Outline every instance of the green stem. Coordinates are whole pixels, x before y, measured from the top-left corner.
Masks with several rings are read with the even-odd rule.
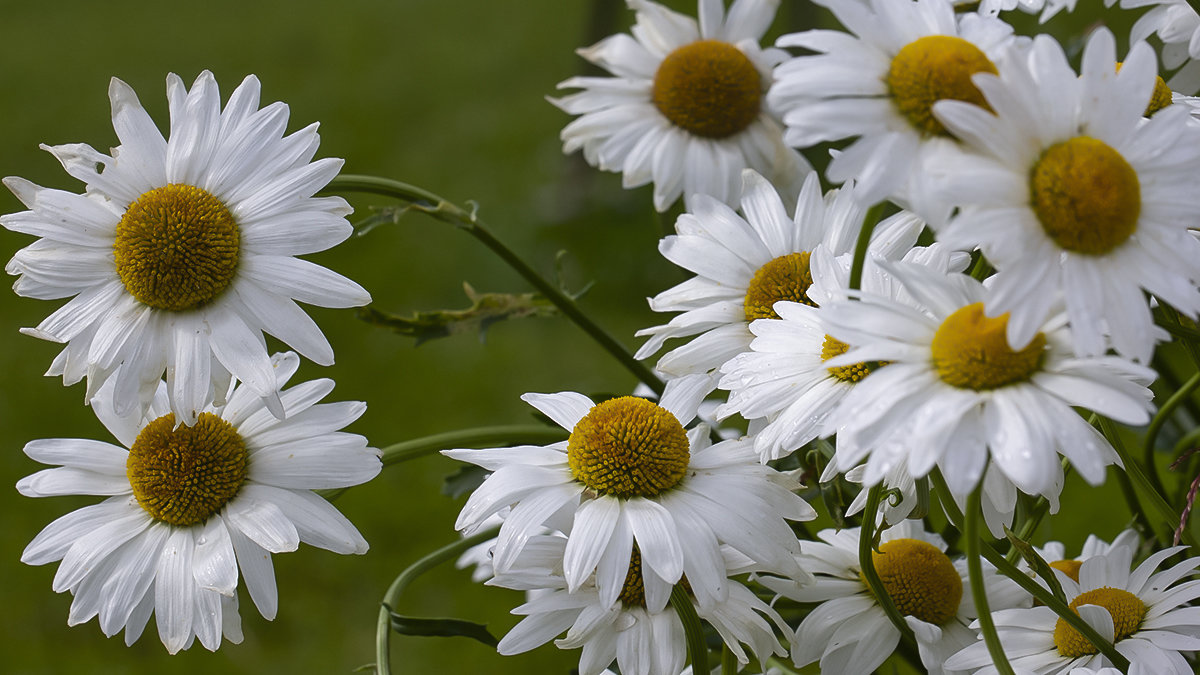
[[[870,240],[876,225],[880,219],[885,203],[881,202],[867,210],[855,246],[849,280],[849,289],[856,290],[861,289],[861,281]]]
[[[1140,489],[1144,498],[1148,500],[1152,508],[1172,531],[1180,523],[1180,515],[1173,510],[1160,493],[1156,491],[1149,480],[1124,446],[1120,439],[1118,430],[1113,422],[1105,417],[1100,416],[1098,420],[1104,435],[1117,452],[1123,462],[1126,473],[1136,488]],[[1195,551],[1197,547],[1197,542],[1190,529],[1184,528],[1182,540]]]
[[[673,587],[670,599],[670,605],[674,608],[684,627],[690,661],[693,673],[709,673],[708,660],[708,651],[701,622],[688,592],[681,581]]]
[[[1119,669],[1124,673],[1129,669],[1129,661],[1109,642],[1085,621],[1081,616],[1010,562],[987,543],[980,542],[980,553],[983,558],[996,567],[998,571],[1011,579],[1026,591],[1042,602],[1087,639]],[[952,525],[961,530],[964,526],[964,516],[950,497],[951,493],[940,472],[934,470],[930,475],[938,494],[947,496],[942,501],[943,506]]]
[[[1014,675],[996,631],[988,601],[980,556],[982,543],[979,528],[982,484],[975,488],[968,497],[967,502],[963,535],[966,541],[966,557],[972,596],[985,643],[999,675]]]
[[[883,486],[879,484],[869,489],[867,500],[862,515],[862,523],[860,529],[859,552],[859,560],[862,576],[874,597],[893,625],[900,631],[901,635],[906,641],[915,639],[904,617],[897,609],[874,566],[873,555],[874,525],[880,503]]]
[[[340,175],[331,182],[322,192],[356,192],[376,194],[398,199],[431,216],[465,230],[485,245],[550,301],[556,308],[577,325],[636,377],[661,396],[664,384],[647,365],[638,360],[616,339],[587,316],[573,299],[536,271],[494,235],[483,221],[472,211],[464,209],[427,190],[394,180],[364,175]]]
[[[1146,433],[1143,451],[1143,460],[1147,477],[1157,493],[1165,495],[1165,490],[1158,474],[1154,456],[1157,438],[1162,428],[1177,408],[1187,400],[1190,396],[1200,385],[1200,372],[1197,372],[1167,399],[1151,421]]]
[[[736,657],[728,645],[724,645],[722,650],[721,675],[736,675],[738,670],[738,662]],[[692,672],[695,673],[695,668]]]
[[[381,604],[377,625],[376,644],[376,675],[390,675],[391,608],[395,607],[401,593],[421,575],[440,564],[456,558],[466,549],[495,537],[499,528],[493,528],[456,541],[425,556],[401,572],[388,588]]]

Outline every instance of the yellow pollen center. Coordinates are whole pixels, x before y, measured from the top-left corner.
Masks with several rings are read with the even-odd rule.
[[[1108,587],[1103,587],[1082,593],[1068,606],[1078,614],[1077,608],[1082,605],[1095,605],[1105,608],[1111,615],[1114,627],[1114,642],[1118,642],[1136,632],[1141,625],[1148,608],[1140,598],[1125,590]],[[1056,623],[1053,638],[1059,654],[1068,658],[1072,658],[1099,653],[1097,648],[1081,634],[1059,617]]]
[[[762,94],[762,82],[758,70],[744,53],[731,44],[715,40],[701,40],[675,49],[663,59],[654,77],[652,99],[654,105],[673,124],[697,136],[720,139],[738,133],[750,125],[758,116]]]
[[[963,592],[962,580],[950,559],[934,545],[921,540],[903,538],[884,543],[872,555],[873,563],[887,593],[901,613],[935,625],[945,624],[957,614]]]
[[[212,413],[200,413],[195,425],[175,427],[174,415],[170,414],[157,418],[145,426],[136,438],[127,458],[127,475],[138,503],[156,520],[183,527],[202,523],[222,509],[239,491],[247,476],[247,452],[242,438],[229,422]]]
[[[596,405],[575,426],[568,440],[568,462],[574,478],[599,494],[622,498],[654,496],[674,487],[685,475],[690,457],[690,444],[682,425],[671,412],[646,399],[627,396],[606,401]]]
[[[744,312],[747,322],[762,318],[780,319],[772,307],[776,302],[785,300],[798,302],[811,306],[817,306],[807,297],[807,291],[813,282],[809,266],[810,252],[796,252],[773,259],[757,270],[748,286],[744,301]]]
[[[1076,582],[1079,583],[1079,572],[1082,562],[1077,560],[1061,560],[1048,563],[1050,567],[1060,571]]]
[[[891,97],[899,111],[911,124],[926,135],[948,135],[947,129],[932,115],[932,105],[939,100],[950,99],[967,102],[990,110],[982,94],[971,80],[971,76],[978,72],[997,73],[996,67],[980,49],[970,42],[959,37],[943,35],[929,35],[903,46],[893,59],[885,80]]]
[[[1140,212],[1140,183],[1137,173],[1119,153],[1102,141],[1084,135],[1050,146],[1032,168],[1030,179],[1031,206],[1046,234],[1060,247],[1070,252],[1093,255],[1106,255],[1135,233]]]
[[[632,549],[629,568],[623,586],[618,598],[622,604],[627,607],[631,606],[646,607],[642,568],[642,560],[639,547],[635,544]],[[683,576],[680,580],[686,590],[691,594],[691,589],[687,577]]]
[[[1173,93],[1161,76],[1156,76],[1156,82],[1150,100],[1144,113],[1144,117],[1150,117],[1160,110],[1172,104]],[[1116,62],[1116,70],[1120,71],[1122,66],[1122,62]]]
[[[883,360],[883,362],[862,362],[845,366],[828,368],[828,372],[835,378],[843,382],[856,383],[877,369],[890,363]],[[849,345],[826,334],[822,347],[821,358],[823,362],[843,354],[849,349]]]
[[[130,205],[117,225],[114,250],[117,273],[129,293],[139,301],[154,308],[172,311],[185,311],[205,305],[215,299],[232,281],[238,264],[240,232],[230,212],[222,202],[203,189],[183,184],[170,184],[146,192]]]
[[[990,390],[1025,381],[1040,368],[1046,344],[1045,336],[1039,332],[1027,346],[1017,352],[1010,348],[1006,333],[1008,313],[991,319],[984,315],[983,303],[975,303],[961,308],[945,319],[936,331],[931,346],[933,365],[942,380],[954,387],[977,390]]]

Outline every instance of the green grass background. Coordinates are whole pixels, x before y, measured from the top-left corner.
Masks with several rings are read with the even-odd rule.
[[[203,69],[213,70],[225,96],[250,72],[261,77],[264,103],[280,99],[291,105],[291,130],[320,120],[323,156],[346,157],[345,172],[375,174],[419,184],[460,203],[473,199],[495,231],[544,273],[552,274],[556,253],[566,249],[565,280],[573,289],[596,282],[581,304],[631,348],[634,330],[661,322],[643,300],[685,278],[657,254],[660,220],[650,209],[649,189],[622,192],[617,175],[597,173],[562,153],[557,133],[569,118],[544,100],[556,83],[585,69],[573,50],[595,40],[591,3],[550,0],[511,2],[423,0],[265,3],[237,0],[185,3],[136,1],[20,3],[9,1],[0,24],[0,91],[4,91],[0,171],[52,187],[81,189],[37,143],[88,142],[100,149],[115,144],[105,90],[112,75],[130,82],[161,127],[167,125],[164,78],[173,71],[189,82]],[[395,574],[420,556],[455,539],[452,525],[460,503],[440,495],[441,478],[456,467],[448,459],[432,457],[389,468],[374,481],[342,496],[336,504],[356,523],[373,547],[365,557],[340,556],[305,546],[296,553],[274,556],[281,601],[277,620],[265,622],[242,592],[244,643],[209,653],[199,646],[173,657],[166,654],[151,625],[133,648],[102,635],[95,621],[71,629],[65,625],[70,596],[49,590],[56,565],[29,568],[18,561],[23,547],[51,520],[96,498],[22,498],[12,487],[0,490],[0,671],[10,673],[346,673],[372,661],[377,603]],[[297,380],[331,376],[339,385],[329,400],[367,400],[368,413],[351,428],[379,447],[428,434],[479,425],[531,422],[530,409],[517,398],[526,391],[629,391],[635,381],[573,326],[558,318],[494,325],[485,342],[465,335],[421,345],[355,319],[351,311],[311,310],[336,350],[337,364],[325,369],[305,363]],[[465,306],[462,281],[481,291],[526,292],[527,285],[473,240],[447,226],[416,214],[310,258],[355,279],[371,291],[379,309],[401,312]],[[0,484],[9,485],[42,467],[20,453],[31,439],[61,437],[112,439],[82,403],[83,388],[41,377],[59,347],[17,334],[59,305],[1,293],[0,298]],[[395,638],[395,673],[567,673],[578,657],[549,648],[507,659],[470,640]],[[466,573],[447,568],[427,576],[404,597],[401,610],[411,614],[464,617],[488,623],[498,636],[516,622],[507,611],[521,601],[518,594],[471,584]],[[1110,498],[1073,522],[1053,521],[1042,531],[1076,543],[1084,538],[1083,518],[1112,523],[1105,535],[1115,534],[1125,515]],[[33,240],[0,230],[0,260]],[[359,219],[386,200],[351,196]],[[608,0],[618,29],[632,21],[622,4]],[[800,22],[803,8],[792,2],[781,22]],[[5,191],[0,197],[3,213],[23,208]],[[693,2],[675,1],[681,11],[695,11]]]

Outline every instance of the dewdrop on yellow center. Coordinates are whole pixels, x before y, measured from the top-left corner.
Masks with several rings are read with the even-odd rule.
[[[1112,617],[1114,629],[1114,644],[1135,633],[1141,625],[1147,611],[1146,605],[1136,596],[1125,590],[1108,587],[1103,587],[1082,593],[1068,606],[1078,614],[1077,608],[1082,605],[1094,605],[1106,608]],[[1068,658],[1072,658],[1099,653],[1098,649],[1080,633],[1068,624],[1060,617],[1056,623],[1053,639],[1060,655]]]
[[[893,58],[885,80],[891,97],[899,112],[915,127],[926,135],[948,135],[947,129],[932,115],[932,105],[940,100],[949,99],[962,101],[986,108],[987,104],[983,96],[970,79],[973,74],[983,72],[997,74],[997,68],[980,49],[970,42],[959,37],[943,35],[929,35],[905,45]]]
[[[950,386],[980,391],[993,389],[1028,380],[1040,367],[1046,344],[1045,336],[1039,332],[1024,349],[1014,350],[1008,344],[1006,333],[1008,313],[991,319],[985,315],[982,303],[975,303],[961,308],[945,319],[935,333],[931,346],[933,365],[940,378]]]
[[[747,128],[759,115],[763,81],[757,69],[747,56],[733,45],[715,40],[702,40],[677,48],[663,59],[654,77],[652,103],[671,123],[697,136],[716,139],[728,137]]]
[[[809,265],[810,252],[797,252],[775,258],[758,269],[749,284],[744,299],[744,314],[747,321],[766,318],[771,319],[779,319],[778,315],[772,307],[778,301],[793,301],[812,306],[817,306],[807,297],[807,291],[813,282]]]
[[[690,444],[683,426],[672,413],[652,402],[641,398],[626,396],[596,404],[575,426],[568,440],[568,463],[574,478],[598,494],[622,498],[652,497],[672,488],[684,477],[690,458]]]
[[[939,626],[955,618],[963,595],[962,579],[946,554],[930,543],[921,540],[902,538],[881,544],[878,551],[872,552],[872,562],[885,589],[900,613]]]

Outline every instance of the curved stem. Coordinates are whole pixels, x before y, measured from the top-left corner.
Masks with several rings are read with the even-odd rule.
[[[385,467],[438,452],[444,449],[451,449],[461,447],[483,447],[495,445],[549,444],[565,439],[569,433],[562,428],[539,425],[502,425],[496,426],[479,427],[436,434],[401,442],[387,446],[382,449],[382,462]]]
[[[861,289],[861,281],[867,252],[873,231],[881,216],[885,203],[881,202],[871,207],[866,213],[855,245],[849,280],[849,289],[856,290]]]
[[[981,630],[987,648],[999,675],[1015,675],[996,632],[988,601],[980,556],[982,542],[980,538],[979,523],[981,507],[981,495],[982,485],[975,488],[968,497],[967,502],[963,534],[966,541],[965,551],[972,596]]]
[[[468,548],[495,537],[499,528],[491,528],[443,547],[425,556],[401,572],[388,588],[382,601],[377,623],[376,646],[376,675],[390,675],[391,608],[394,607],[400,595],[416,578],[440,564],[455,558]]]
[[[528,282],[636,377],[661,396],[664,384],[648,366],[636,359],[623,345],[580,310],[575,300],[565,293],[535,270],[495,236],[473,211],[466,210],[429,191],[399,181],[364,175],[341,175],[330,182],[323,192],[360,192],[387,196],[409,203],[411,207],[466,231],[486,246]]]
[[[681,581],[673,587],[669,602],[679,617],[684,627],[687,641],[687,646],[693,673],[709,673],[708,662],[708,651],[700,618],[697,613],[688,592]]]
[[[1143,452],[1143,461],[1147,477],[1150,483],[1159,494],[1165,494],[1165,490],[1159,477],[1154,459],[1155,444],[1162,428],[1173,413],[1200,385],[1200,372],[1197,372],[1168,398],[1152,419],[1146,433]]]
[[[862,515],[859,544],[859,562],[862,575],[874,597],[891,622],[900,632],[902,637],[907,641],[915,639],[911,630],[903,616],[897,609],[874,567],[873,555],[874,523],[880,503],[883,486],[879,484],[869,489],[867,500]]]
[[[1048,607],[1095,646],[1119,669],[1124,673],[1129,669],[1129,661],[1076,612],[1057,598],[1048,590],[1037,583],[988,544],[980,542],[980,554],[1000,572],[1009,578]],[[934,470],[930,475],[951,524],[962,531],[964,527],[964,516],[952,499],[950,491],[939,471]]]
[[[1137,463],[1126,449],[1119,436],[1119,432],[1112,421],[1100,415],[1098,420],[1105,437],[1117,452],[1123,462],[1125,470],[1135,487],[1140,489],[1158,516],[1173,530],[1180,521],[1180,514],[1175,512],[1160,493],[1156,491]],[[1182,534],[1183,541],[1195,551],[1198,542],[1190,530],[1185,528]]]

